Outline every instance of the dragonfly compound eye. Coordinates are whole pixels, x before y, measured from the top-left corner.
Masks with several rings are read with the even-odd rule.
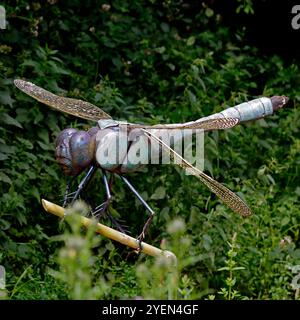
[[[61,166],[65,174],[71,176],[75,176],[82,172],[92,162],[94,155],[95,146],[94,141],[94,137],[85,131],[79,131],[75,129],[64,129],[60,134],[57,139],[56,144],[56,157],[57,161]]]
[[[75,133],[79,130],[77,130],[72,128],[68,128],[61,131],[56,140],[56,147],[60,145],[63,141],[63,140],[68,139]]]

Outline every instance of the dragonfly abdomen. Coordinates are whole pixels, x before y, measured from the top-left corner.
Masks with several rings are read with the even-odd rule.
[[[246,102],[240,104],[233,107],[228,108],[218,113],[196,120],[200,122],[211,119],[226,118],[237,118],[241,122],[256,120],[272,114],[279,108],[283,106],[283,105],[287,103],[288,98],[283,96],[275,96],[271,98],[263,97]]]

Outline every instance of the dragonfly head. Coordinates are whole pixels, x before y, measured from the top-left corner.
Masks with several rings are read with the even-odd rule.
[[[94,158],[95,152],[95,135],[97,131],[97,128],[91,128],[90,130],[86,131],[77,130],[72,128],[67,128],[60,133],[57,138],[56,143],[55,155],[57,161],[62,168],[65,174],[69,176],[75,176],[79,174],[86,168],[90,165]]]

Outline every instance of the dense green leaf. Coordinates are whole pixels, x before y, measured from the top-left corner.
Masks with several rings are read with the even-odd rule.
[[[0,116],[0,120],[1,122],[6,124],[15,126],[21,128],[22,128],[22,126],[16,119],[12,118],[9,114],[5,113],[2,113]]]
[[[262,4],[249,0],[215,1],[113,1],[109,2],[77,1],[20,1],[5,2],[9,23],[7,29],[1,31],[0,60],[0,186],[0,264],[4,265],[9,275],[7,294],[11,299],[67,299],[72,298],[119,299],[140,297],[154,299],[167,299],[175,291],[174,297],[181,299],[244,299],[299,299],[299,293],[290,286],[296,273],[290,267],[300,265],[299,244],[300,204],[300,145],[299,132],[300,110],[300,84],[299,57],[286,47],[287,43],[275,29],[282,21],[272,17],[271,32],[261,42],[250,42],[249,31],[254,31],[256,40],[266,31],[257,25],[260,15],[266,20],[270,15],[255,12]],[[139,172],[125,175],[156,213],[145,240],[152,245],[173,251],[178,259],[176,276],[171,278],[166,260],[134,255],[127,247],[118,246],[101,236],[95,236],[92,229],[86,232],[75,222],[69,226],[44,212],[40,202],[41,197],[62,205],[67,180],[55,159],[55,140],[61,130],[69,126],[83,130],[97,124],[55,111],[26,95],[12,85],[15,78],[26,79],[57,94],[87,101],[99,106],[115,119],[151,124],[192,121],[259,96],[288,95],[293,102],[275,114],[258,121],[238,125],[231,129],[205,133],[205,154],[204,171],[242,197],[252,209],[253,215],[244,219],[231,211],[196,178],[188,175],[179,166],[159,165],[147,166]],[[140,234],[147,218],[147,210],[117,177],[112,184],[112,201],[108,217],[101,213],[103,223],[123,225],[133,237]],[[96,174],[82,194],[90,209],[101,205],[106,198],[101,173]],[[282,56],[268,47],[267,41],[278,35],[275,43],[285,52]],[[71,182],[69,192],[75,192],[85,172]]]

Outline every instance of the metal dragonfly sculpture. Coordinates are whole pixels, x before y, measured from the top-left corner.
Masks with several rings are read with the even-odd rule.
[[[109,115],[99,108],[88,102],[76,99],[58,96],[30,82],[17,79],[13,82],[19,89],[33,98],[59,111],[73,115],[77,117],[98,122],[97,126],[85,131],[68,128],[62,131],[57,137],[55,153],[57,162],[62,168],[65,174],[74,178],[87,169],[87,172],[79,184],[76,191],[70,193],[70,182],[67,186],[64,199],[64,206],[77,200],[90,181],[97,169],[101,169],[103,174],[103,180],[106,193],[106,200],[99,206],[93,209],[91,213],[98,218],[107,213],[111,199],[112,179],[114,175],[119,176],[140,201],[150,214],[138,238],[140,243],[144,238],[155,213],[123,174],[140,169],[140,164],[133,164],[127,161],[131,153],[136,152],[132,141],[125,147],[116,151],[120,154],[113,163],[104,163],[99,160],[98,151],[111,147],[111,143],[120,133],[122,126],[126,126],[126,134],[135,131],[135,136],[142,138],[145,144],[156,144],[163,150],[169,153],[172,159],[179,165],[194,175],[224,202],[229,208],[243,216],[251,215],[251,210],[243,200],[233,192],[195,167],[159,138],[160,130],[189,129],[201,129],[206,131],[231,128],[242,122],[259,119],[272,114],[287,103],[288,98],[284,96],[263,97],[228,108],[218,113],[190,122],[175,124],[159,124],[151,126],[140,124],[126,123],[112,119]],[[108,216],[121,232],[125,232],[124,228],[110,215]],[[110,179],[107,178],[107,172],[111,173]]]

